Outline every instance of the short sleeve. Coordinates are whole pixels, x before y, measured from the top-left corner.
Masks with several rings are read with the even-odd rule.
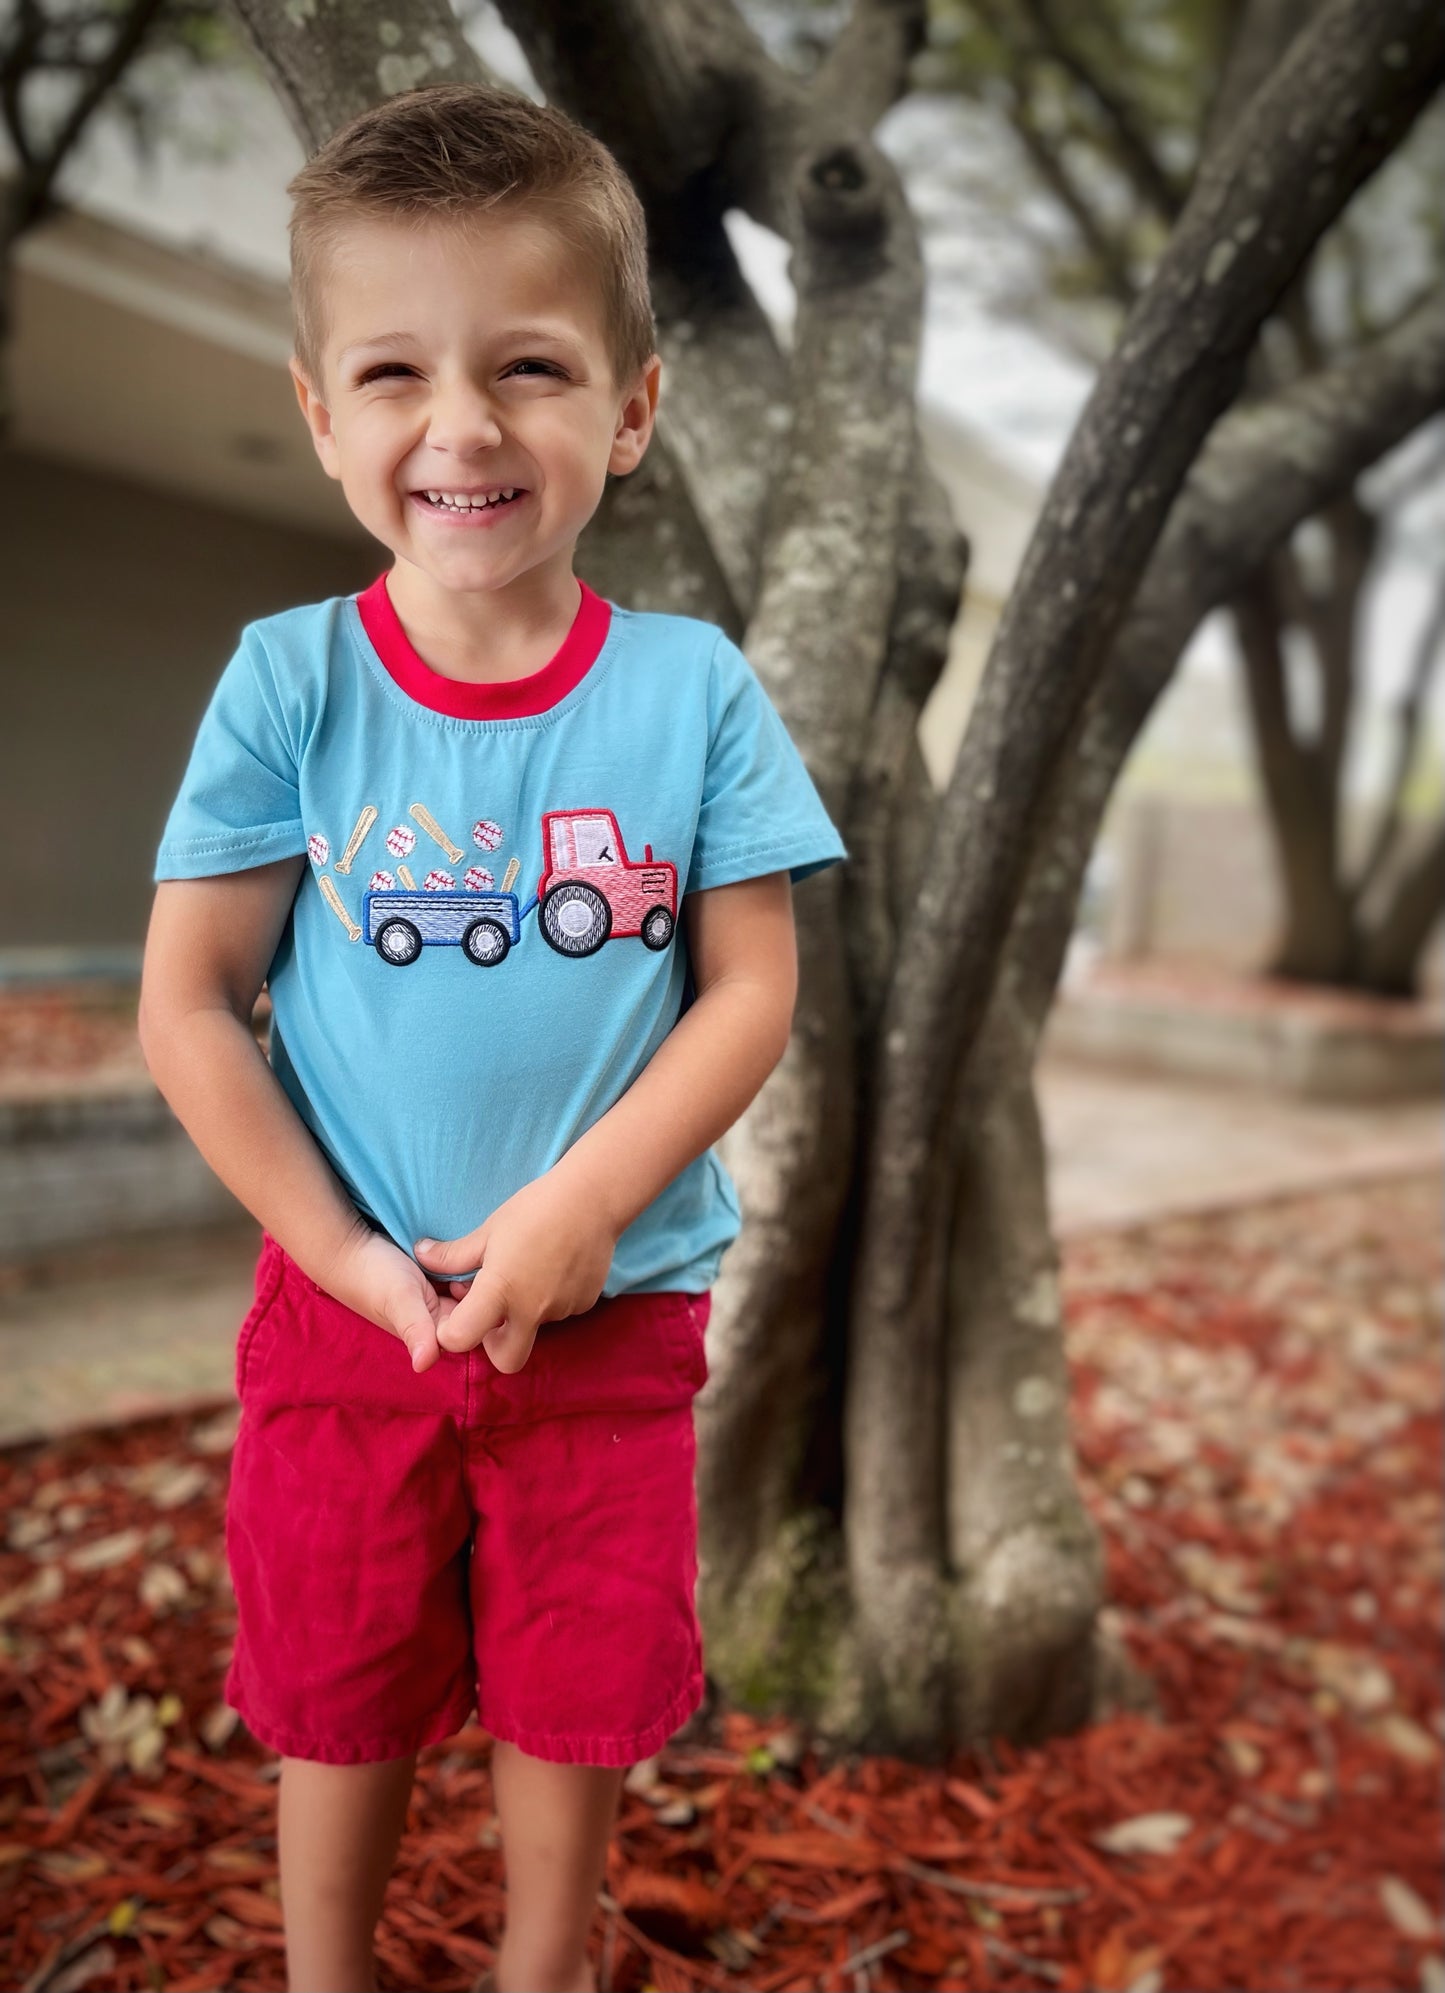
[[[155,867],[155,880],[210,877],[265,864],[307,850],[299,800],[296,753],[270,657],[254,626],[248,626],[219,682],[199,729],[182,783],[166,824]]]
[[[685,892],[709,889],[787,868],[794,884],[849,856],[798,751],[745,655],[720,633],[711,660],[709,694],[709,742],[702,797]]]

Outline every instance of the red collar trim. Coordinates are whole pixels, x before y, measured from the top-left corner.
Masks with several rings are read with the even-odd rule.
[[[452,679],[435,671],[419,656],[405,632],[390,599],[385,572],[355,598],[364,629],[383,666],[405,694],[430,709],[455,718],[496,720],[541,714],[557,704],[579,684],[600,653],[610,628],[611,605],[579,580],[582,600],[570,631],[551,660],[533,674],[506,682],[476,683]]]

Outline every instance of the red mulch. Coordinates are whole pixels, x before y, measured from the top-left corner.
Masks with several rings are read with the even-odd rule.
[[[1071,1245],[1065,1280],[1082,1481],[1108,1545],[1109,1630],[1157,1686],[1158,1715],[1122,1710],[1078,1735],[1024,1750],[1000,1742],[931,1771],[876,1758],[825,1763],[779,1726],[726,1717],[710,1741],[664,1752],[657,1785],[627,1794],[594,1937],[603,1987],[821,1993],[834,1988],[1309,1989],[1309,1993],[1445,1986],[1441,1950],[1441,1475],[1438,1186],[1426,1182],[1323,1197]],[[0,1554],[0,1923],[10,1983],[41,1992],[282,1986],[271,1764],[240,1731],[226,1737],[217,1694],[234,1621],[219,1554],[228,1418],[169,1420],[0,1457],[12,1548]],[[491,1957],[503,1905],[484,1734],[472,1729],[426,1756],[379,1946],[386,1985],[465,1989]]]

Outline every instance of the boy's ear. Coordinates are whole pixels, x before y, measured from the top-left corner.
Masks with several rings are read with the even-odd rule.
[[[609,473],[626,475],[637,467],[646,451],[655,422],[662,362],[658,355],[653,353],[629,390],[620,407],[608,467]]]
[[[334,435],[329,410],[311,383],[294,355],[288,364],[302,415],[306,422],[318,457],[326,474],[334,479],[340,478]]]

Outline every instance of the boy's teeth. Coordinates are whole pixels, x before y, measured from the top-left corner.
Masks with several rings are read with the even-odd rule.
[[[463,494],[452,494],[428,489],[425,494],[429,502],[455,509],[483,509],[497,502],[512,499],[515,495],[515,488],[503,488],[492,499],[481,495],[470,496]]]

